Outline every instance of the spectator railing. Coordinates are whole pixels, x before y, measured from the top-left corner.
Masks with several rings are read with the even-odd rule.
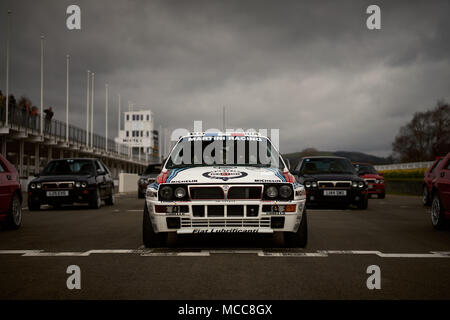
[[[39,136],[41,127],[40,115],[34,115],[18,107],[9,106],[8,111],[8,127],[16,129],[22,129],[27,133]],[[134,161],[144,161],[145,157],[140,159],[138,156],[130,154],[130,147],[124,144],[116,143],[113,139],[108,139],[108,144],[106,145],[106,138],[97,134],[92,134],[92,147],[95,151],[104,152],[111,156],[115,156],[130,159]],[[45,138],[52,139],[56,139],[60,142],[66,142],[66,124],[63,122],[55,119],[47,120],[44,115],[43,122],[43,134]],[[86,146],[86,130],[80,128],[75,126],[69,125],[69,143],[78,145],[79,146]],[[4,128],[6,121],[6,111],[4,107],[0,107],[0,122]],[[88,138],[90,141],[91,135],[90,133]]]
[[[398,170],[411,169],[415,169],[428,168],[434,162],[432,161],[424,161],[426,162],[421,162],[401,163],[397,164],[381,165],[376,165],[374,166],[376,170],[380,171],[387,170]]]

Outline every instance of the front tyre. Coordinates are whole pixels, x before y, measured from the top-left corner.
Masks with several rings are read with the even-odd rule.
[[[364,198],[360,200],[357,204],[357,208],[361,210],[366,210],[368,207],[368,197],[364,197]]]
[[[39,202],[35,202],[30,200],[28,200],[28,207],[29,211],[36,211],[40,210],[40,204]]]
[[[444,209],[441,202],[438,194],[436,193],[433,198],[431,205],[431,220],[432,224],[435,229],[440,230],[444,228],[446,223],[445,218],[445,214]]]
[[[89,204],[90,208],[95,209],[99,209],[101,206],[101,200],[100,193],[99,189],[96,189],[93,193]]]
[[[110,193],[108,197],[105,201],[105,204],[111,206],[115,204],[115,198],[114,191],[114,187],[111,187]]]
[[[19,229],[21,225],[22,221],[22,216],[21,201],[18,195],[14,194],[12,198],[8,212],[8,216],[7,227],[11,229]]]
[[[285,244],[287,247],[296,248],[305,248],[307,244],[308,239],[308,235],[307,216],[306,209],[304,209],[301,222],[297,232],[285,232],[284,234],[284,238]]]
[[[167,233],[155,233],[151,221],[148,209],[147,204],[145,201],[143,216],[143,243],[146,248],[156,248],[166,246],[168,237]]]

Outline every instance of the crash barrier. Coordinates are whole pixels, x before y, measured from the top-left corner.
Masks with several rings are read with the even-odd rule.
[[[397,164],[381,165],[376,165],[374,166],[377,171],[392,170],[410,169],[427,168],[434,162],[432,161],[424,161],[426,162],[421,162],[401,163]]]
[[[397,194],[420,195],[422,194],[422,180],[386,180],[386,193]]]
[[[121,173],[119,175],[119,193],[137,192],[138,188],[137,184],[139,177],[137,174]]]

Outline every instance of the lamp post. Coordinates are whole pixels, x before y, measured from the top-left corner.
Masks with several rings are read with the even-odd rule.
[[[8,126],[8,122],[9,102],[9,70],[10,50],[10,18],[12,14],[12,10],[8,10],[7,25],[7,41],[6,62],[6,97],[5,114],[6,116],[5,121],[5,125]]]
[[[108,84],[105,84],[105,151],[108,152]]]
[[[121,96],[122,95],[118,94],[118,131],[117,135],[120,139],[120,133],[121,115]],[[118,140],[117,147],[117,152],[120,153],[119,146],[120,140]]]
[[[66,55],[66,142],[69,143],[69,71],[70,59],[70,55]]]
[[[41,108],[40,117],[40,131],[41,137],[43,134],[43,113],[44,109],[43,102],[44,74],[44,68],[43,70],[44,64],[44,36],[41,36],[41,52],[40,71],[40,110]]]
[[[93,123],[94,117],[93,119],[94,101],[94,86],[95,74],[96,73],[92,72],[91,87],[91,120],[90,118],[91,124],[90,132],[91,138],[90,144],[91,142],[91,148],[93,148]]]
[[[90,91],[89,93],[90,87],[90,72],[91,71],[87,70],[87,90],[86,109],[86,148],[90,147],[89,146],[89,106],[90,100],[89,102],[90,95]]]

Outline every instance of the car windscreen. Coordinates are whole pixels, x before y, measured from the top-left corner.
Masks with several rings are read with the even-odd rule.
[[[194,167],[203,166],[243,166],[264,167],[283,168],[284,165],[278,152],[269,140],[265,138],[254,136],[214,136],[210,137],[206,136],[193,137],[185,137],[179,141],[171,153],[166,164],[166,168]]]
[[[349,160],[340,158],[308,158],[303,161],[299,174],[301,175],[310,174],[312,175],[317,174],[356,174],[355,169]]]
[[[378,174],[378,173],[374,167],[370,165],[367,165],[355,164],[355,169],[357,170],[358,174]]]
[[[95,173],[93,162],[90,160],[79,160],[65,159],[63,160],[57,160],[49,162],[47,166],[43,169],[42,175],[90,175]]]

